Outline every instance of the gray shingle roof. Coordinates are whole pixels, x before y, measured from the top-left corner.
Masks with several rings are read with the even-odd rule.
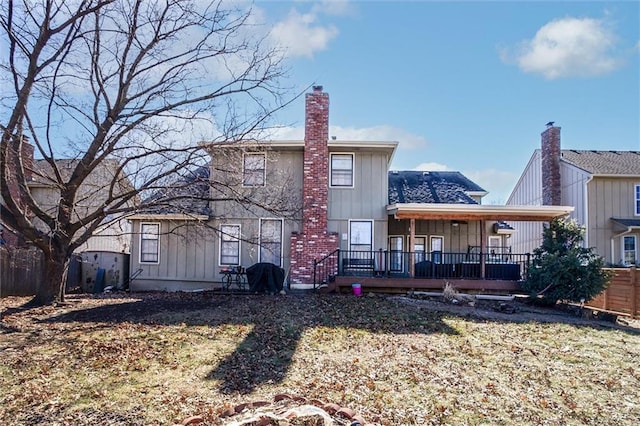
[[[640,151],[608,151],[586,150],[561,150],[562,160],[588,172],[596,175],[600,174],[607,175],[640,175]]]
[[[389,175],[389,204],[400,203],[435,203],[458,204],[479,204],[467,194],[469,192],[486,192],[484,189],[458,172],[442,171],[434,172],[412,171],[391,171]]]
[[[210,211],[209,205],[210,173],[209,166],[205,165],[197,168],[166,188],[157,192],[146,201],[154,204],[140,213],[165,214],[186,214],[209,215]]]

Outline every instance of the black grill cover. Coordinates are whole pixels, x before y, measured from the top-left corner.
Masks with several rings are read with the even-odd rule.
[[[283,269],[274,264],[263,262],[261,263],[257,263],[247,268],[246,272],[247,276],[247,280],[251,291],[256,292],[278,293],[283,289],[284,277],[285,273]]]

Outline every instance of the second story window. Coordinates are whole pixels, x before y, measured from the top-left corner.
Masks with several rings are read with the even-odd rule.
[[[266,159],[264,153],[257,153],[253,154],[244,154],[243,159],[243,186],[253,187],[256,186],[264,186],[265,184]]]
[[[638,185],[635,185],[635,215],[636,215],[640,216],[640,184],[636,184]]]
[[[330,187],[353,187],[354,165],[354,154],[331,154]]]

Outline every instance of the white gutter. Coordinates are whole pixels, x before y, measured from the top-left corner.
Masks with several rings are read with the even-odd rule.
[[[588,184],[594,179],[594,175],[590,175],[585,181],[584,186],[584,194],[583,201],[584,199],[583,214],[583,224],[585,228],[585,231],[583,245],[586,248],[590,247],[589,242],[589,232],[588,221],[589,223],[588,214],[589,210],[588,209]],[[613,264],[613,251],[611,261]]]
[[[173,213],[171,214],[134,214],[125,218],[131,220],[166,220],[189,221],[204,221],[210,218],[206,215],[182,214]]]

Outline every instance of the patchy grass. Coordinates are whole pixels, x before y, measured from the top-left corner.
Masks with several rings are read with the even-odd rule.
[[[553,311],[528,312],[523,306],[514,314],[491,314],[476,308],[395,297],[305,296],[233,296],[202,294],[143,294],[139,295],[73,296],[65,306],[24,309],[19,308],[27,299],[3,298],[0,343],[0,424],[175,424],[192,415],[202,416],[206,424],[219,425],[229,421],[220,416],[226,408],[245,402],[272,399],[281,392],[350,407],[372,422],[387,425],[435,424],[636,425],[640,416],[640,337],[637,329],[585,321]]]

